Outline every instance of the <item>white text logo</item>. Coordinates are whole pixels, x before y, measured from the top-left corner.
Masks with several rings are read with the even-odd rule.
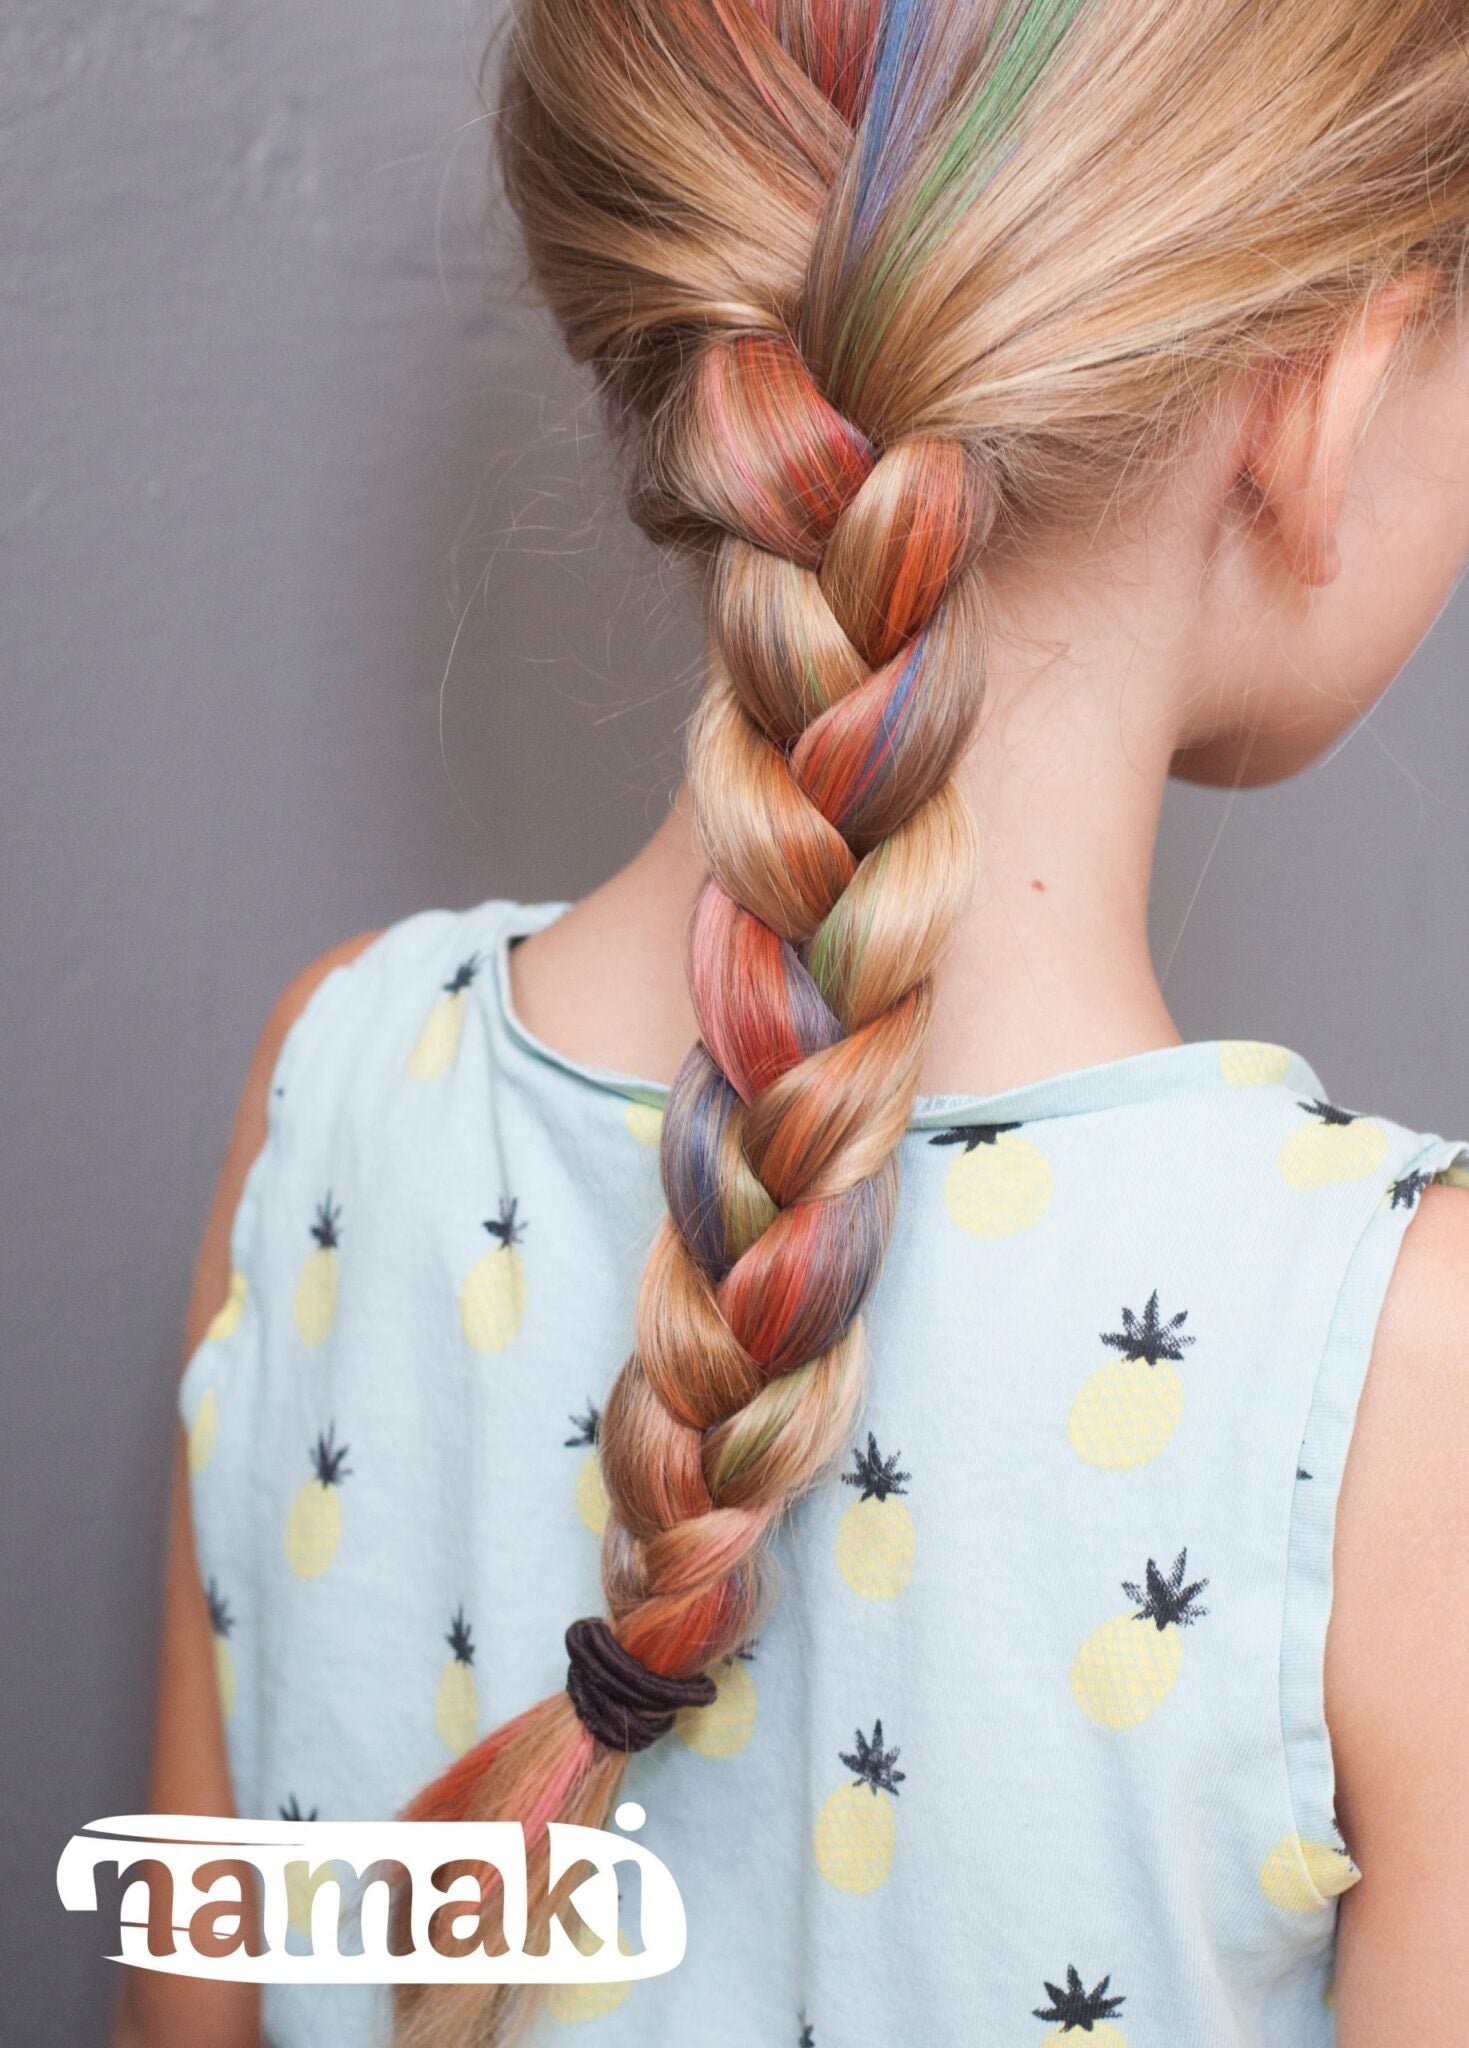
[[[116,1864],[123,1891],[118,1962],[175,1974],[266,1982],[508,1982],[574,1984],[621,1982],[663,1974],[677,1966],[686,1950],[686,1919],[677,1886],[661,1859],[621,1834],[567,1824],[551,1824],[544,1890],[535,1898],[519,1823],[352,1823],[240,1820],[171,1815],[132,1815],[96,1820],[69,1840],[57,1868],[58,1891],[69,1911],[97,1910],[97,1869]],[[619,1896],[636,1893],[636,1951],[619,1925]],[[614,1815],[617,1828],[634,1831],[646,1818],[640,1805],[625,1801]]]

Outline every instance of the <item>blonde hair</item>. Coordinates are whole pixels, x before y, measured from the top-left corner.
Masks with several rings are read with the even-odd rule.
[[[631,1751],[656,1738],[708,1667],[746,1643],[765,1608],[769,1533],[845,1445],[862,1396],[861,1307],[881,1264],[897,1195],[896,1151],[917,1088],[935,970],[969,886],[972,827],[953,774],[973,732],[984,672],[986,567],[1052,523],[1092,512],[1164,457],[1233,369],[1319,352],[1376,287],[1421,264],[1460,280],[1469,206],[1469,78],[1463,9],[1430,0],[662,0],[519,0],[506,48],[496,131],[532,274],[576,360],[594,365],[640,527],[699,568],[708,619],[708,685],[690,734],[687,771],[707,879],[690,926],[689,971],[700,1034],[669,1095],[660,1157],[668,1210],[641,1279],[634,1347],[605,1405],[599,1447],[612,1510],[603,1547],[607,1621],[577,1624],[569,1686],[487,1737],[411,1804],[416,1817],[520,1819],[543,1876],[547,1821],[605,1822]],[[523,1989],[412,1989],[399,2004],[399,2039],[438,2047],[507,2041],[531,2010]]]

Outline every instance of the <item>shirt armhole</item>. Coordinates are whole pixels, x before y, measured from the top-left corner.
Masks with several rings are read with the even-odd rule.
[[[265,1136],[245,1175],[230,1228],[230,1279],[228,1296],[185,1363],[178,1382],[177,1410],[187,1434],[190,1472],[196,1475],[210,1459],[222,1389],[256,1352],[260,1334],[259,1221],[280,1156],[289,1109],[289,1089],[303,1046],[315,1032],[322,1013],[333,1004],[356,959],[337,966],[320,980],[286,1031],[269,1081]]]
[[[278,1280],[262,1268],[267,1262],[263,1224],[286,1159],[318,1120],[341,1075],[350,1071],[358,1046],[381,1032],[385,1015],[392,1029],[418,1031],[419,976],[430,975],[437,990],[441,960],[460,946],[466,922],[495,931],[510,905],[494,899],[468,913],[429,908],[386,926],[359,951],[336,965],[318,982],[285,1033],[269,1083],[265,1137],[243,1181],[230,1232],[230,1283],[228,1297],[186,1362],[177,1385],[177,1407],[188,1436],[191,1474],[201,1470],[212,1453],[216,1422],[229,1385],[261,1355],[263,1289]],[[297,1114],[297,1097],[305,1094],[311,1113],[303,1121]]]
[[[1260,1878],[1267,1896],[1290,1911],[1324,1908],[1362,1876],[1340,1836],[1335,1813],[1335,1770],[1325,1713],[1325,1649],[1333,1595],[1333,1548],[1339,1499],[1349,1448],[1379,1320],[1404,1238],[1424,1188],[1434,1180],[1469,1180],[1469,1145],[1437,1138],[1425,1142],[1374,1206],[1348,1262],[1322,1353],[1300,1451],[1290,1522],[1280,1677],[1282,1735],[1295,1834],[1274,1847]]]

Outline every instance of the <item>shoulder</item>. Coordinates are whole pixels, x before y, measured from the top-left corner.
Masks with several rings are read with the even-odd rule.
[[[1343,1627],[1358,1623],[1381,1630],[1392,1623],[1392,1614],[1371,1612],[1389,1587],[1401,1598],[1422,1578],[1419,1612],[1444,1589],[1396,1537],[1420,1528],[1426,1539],[1469,1538],[1469,1491],[1463,1484],[1462,1448],[1469,1430],[1469,1189],[1435,1182],[1422,1191],[1403,1239],[1382,1305],[1343,1484],[1338,1524],[1339,1564],[1343,1570],[1338,1605]]]
[[[1422,1193],[1411,1228],[1407,1231],[1379,1326],[1377,1352],[1385,1369],[1379,1374],[1375,1360],[1373,1378],[1401,1383],[1409,1376],[1425,1380],[1415,1391],[1430,1397],[1436,1384],[1441,1394],[1469,1392],[1469,1373],[1443,1373],[1445,1347],[1469,1352],[1469,1185],[1433,1184]]]
[[[273,1002],[252,1054],[240,1105],[260,1138],[264,1138],[267,1102],[271,1083],[290,1033],[322,985],[336,971],[347,967],[382,937],[380,929],[371,929],[328,949],[298,971]]]
[[[1469,1692],[1469,1630],[1446,1625],[1469,1592],[1469,1491],[1464,1482],[1464,1445],[1469,1439],[1469,1190],[1435,1183],[1421,1192],[1384,1298],[1341,1489],[1336,1529],[1335,1583],[1326,1670],[1334,1743],[1345,1784],[1345,1807],[1360,1807],[1364,1787],[1384,1785],[1393,1758],[1415,1757],[1417,1768],[1458,1748],[1457,1769],[1469,1768],[1462,1701]]]
[[[1326,1660],[1327,1697],[1341,1826],[1366,1880],[1344,1898],[1336,2001],[1355,2038],[1398,2039],[1413,2020],[1436,2012],[1469,1915],[1469,1878],[1461,1849],[1469,1818],[1469,1631],[1462,1618],[1469,1581],[1469,1492],[1464,1483],[1464,1444],[1469,1438],[1469,1191],[1430,1185],[1419,1200],[1384,1302],[1341,1493],[1335,1554],[1335,1584]]]
[[[375,1073],[411,1060],[430,1016],[455,983],[466,993],[486,966],[511,903],[494,900],[467,910],[429,909],[357,935],[330,948],[301,968],[276,997],[255,1043],[235,1107],[230,1134],[210,1205],[188,1308],[186,1352],[192,1352],[227,1296],[231,1282],[231,1235],[252,1169],[286,1110],[280,1099],[301,1080],[319,1116],[350,1100]],[[441,1031],[429,1039],[441,1048],[446,1035]]]
[[[253,1049],[237,1113],[246,1128],[242,1135],[264,1137],[268,1098],[292,1034],[309,1012],[314,1017],[328,1008],[372,1010],[398,976],[411,975],[415,966],[453,949],[453,934],[475,914],[435,911],[421,912],[388,926],[371,928],[326,950],[300,969],[275,998]]]
[[[396,1085],[405,1075],[425,1079],[425,1054],[432,1067],[432,1049],[417,1045],[426,1025],[461,1030],[465,1015],[481,1002],[496,973],[496,956],[505,922],[517,906],[497,899],[463,910],[421,910],[359,938],[313,962],[282,995],[269,1025],[261,1063],[269,1063],[268,1088],[272,1098],[305,1093],[320,1107],[339,1095],[368,1102],[381,1087]]]
[[[290,1034],[323,983],[338,969],[348,965],[375,942],[380,933],[369,930],[326,951],[297,972],[275,1000],[257,1038],[236,1103],[225,1153],[215,1184],[198,1255],[186,1317],[185,1354],[192,1355],[214,1317],[227,1300],[231,1276],[230,1235],[249,1174],[267,1139],[271,1088]]]

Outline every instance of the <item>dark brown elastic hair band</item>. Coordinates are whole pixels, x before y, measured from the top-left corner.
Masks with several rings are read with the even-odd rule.
[[[600,1743],[613,1750],[633,1755],[653,1745],[672,1728],[676,1711],[687,1706],[707,1706],[716,1698],[717,1686],[705,1673],[689,1678],[674,1678],[652,1671],[619,1643],[604,1618],[583,1618],[570,1625],[564,1638],[570,1659],[566,1689],[583,1724]]]

